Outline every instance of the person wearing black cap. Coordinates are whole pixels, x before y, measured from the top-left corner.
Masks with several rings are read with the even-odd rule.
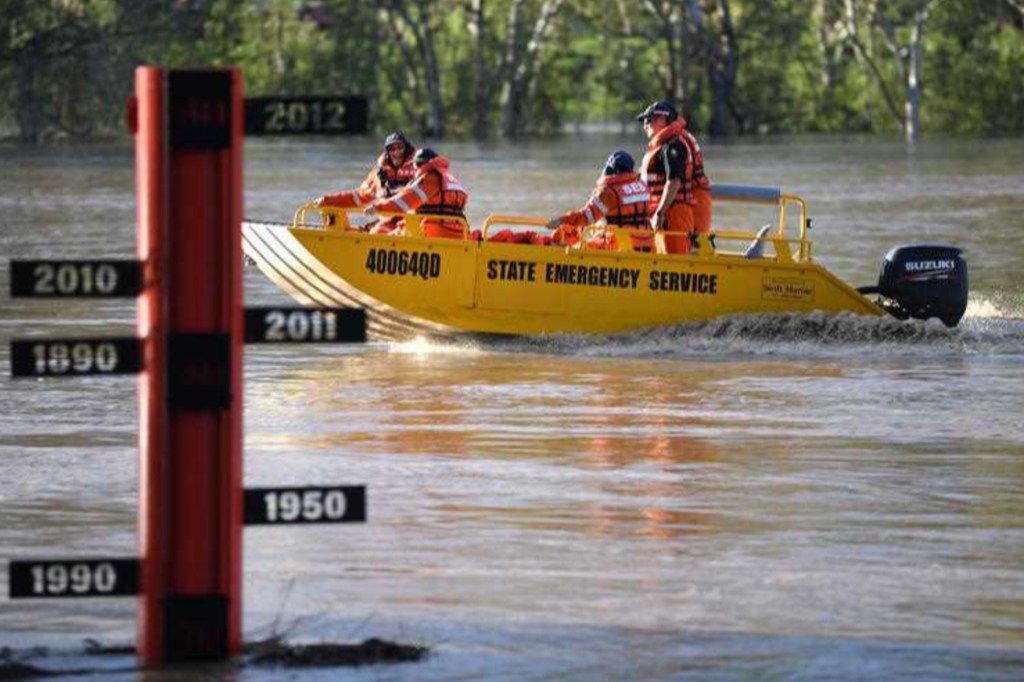
[[[380,212],[399,212],[451,217],[449,218],[424,218],[422,222],[423,237],[463,238],[467,225],[464,210],[469,197],[459,180],[449,171],[450,163],[447,158],[436,153],[433,149],[423,148],[416,152],[413,159],[415,171],[412,181],[390,197],[377,199],[363,213],[373,216]]]
[[[685,255],[691,251],[698,236],[710,233],[711,216],[710,182],[704,171],[702,150],[694,137],[686,128],[686,123],[670,102],[656,100],[635,118],[643,122],[648,144],[640,169],[641,176],[651,190],[650,217],[652,229],[665,231],[664,240],[665,252]]]
[[[561,231],[559,241],[570,244],[577,242],[582,229],[603,219],[607,225],[633,229],[631,236],[633,251],[652,251],[652,234],[649,229],[648,216],[649,190],[634,170],[634,158],[624,150],[617,150],[609,156],[590,198],[583,208],[565,213],[550,220],[547,227]],[[618,248],[614,232],[602,229],[586,242],[589,248],[614,250]]]
[[[411,181],[415,173],[412,160],[417,150],[401,131],[394,131],[386,136],[383,145],[384,149],[370,173],[357,189],[322,196],[313,201],[316,206],[347,208],[364,207],[378,199],[390,197]],[[387,233],[397,228],[399,224],[398,219],[375,224],[370,231],[377,233]]]

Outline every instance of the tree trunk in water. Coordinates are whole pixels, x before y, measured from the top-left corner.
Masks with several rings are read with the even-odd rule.
[[[718,39],[719,46],[715,50],[715,57],[709,61],[709,81],[712,91],[712,114],[709,126],[709,133],[715,137],[724,137],[729,135],[729,107],[731,95],[735,82],[738,62],[736,39],[728,0],[717,0],[717,6],[722,15],[721,35]]]
[[[502,128],[506,137],[514,138],[523,132],[522,114],[532,95],[537,75],[537,59],[545,43],[552,23],[564,0],[545,0],[535,23],[526,47],[517,63],[510,63],[507,92],[508,96],[505,105]]]
[[[918,142],[920,135],[920,111],[921,89],[920,81],[921,75],[922,45],[925,22],[927,18],[927,10],[923,8],[915,12],[915,22],[909,47],[907,76],[904,133],[908,143]]]
[[[445,138],[446,130],[443,107],[440,72],[434,46],[433,33],[425,15],[426,9],[422,8],[424,22],[420,47],[423,56],[427,95],[430,109],[430,126],[432,135],[438,138]]]
[[[17,83],[17,95],[15,105],[15,113],[19,134],[19,138],[22,142],[37,143],[41,137],[43,118],[40,108],[41,98],[37,97],[35,91],[35,68],[36,60],[34,46],[31,42],[27,48],[15,54],[13,62],[15,68]]]
[[[398,45],[408,63],[407,68],[409,75],[419,74],[427,103],[427,123],[422,132],[428,136],[445,137],[445,125],[439,68],[433,38],[433,30],[430,23],[429,4],[424,2],[414,4],[393,0],[384,7],[394,22],[396,18],[401,20],[412,39],[416,54],[412,54],[405,35],[396,26],[392,27]],[[418,15],[414,18],[410,13],[410,6],[415,6],[418,10]]]
[[[502,88],[502,97],[504,101],[501,126],[503,137],[513,137],[517,116],[516,112],[520,105],[519,100],[520,94],[516,86],[514,75],[518,68],[519,51],[518,47],[521,22],[521,10],[526,0],[515,0],[510,7],[509,16],[508,32],[506,38],[505,50],[502,61],[504,68],[504,80]]]
[[[488,115],[490,107],[490,86],[485,58],[484,46],[487,39],[485,19],[484,0],[471,0],[469,7],[470,15],[468,25],[474,41],[473,54],[474,61],[473,78],[474,100],[472,130],[473,137],[479,140],[487,139],[490,128]]]

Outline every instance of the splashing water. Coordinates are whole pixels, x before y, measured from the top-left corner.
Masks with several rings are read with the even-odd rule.
[[[958,328],[948,328],[937,320],[922,321],[857,315],[851,313],[767,314],[726,316],[707,321],[669,326],[613,335],[560,334],[532,337],[503,337],[469,336],[448,342],[419,339],[390,345],[391,352],[421,354],[499,352],[535,352],[591,357],[674,358],[750,356],[825,358],[861,355],[867,351],[876,356],[1024,355],[1024,320],[1006,316],[1004,311],[989,299],[971,300],[966,316]]]

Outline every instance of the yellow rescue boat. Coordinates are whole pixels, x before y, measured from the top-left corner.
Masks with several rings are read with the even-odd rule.
[[[468,332],[521,335],[560,333],[611,333],[704,320],[724,315],[823,311],[919,318],[938,317],[949,326],[957,324],[967,305],[967,269],[959,249],[946,246],[902,246],[885,256],[878,285],[854,289],[814,261],[805,201],[774,188],[718,186],[713,191],[714,202],[753,202],[774,206],[775,222],[756,231],[716,230],[712,239],[701,238],[694,253],[683,255],[633,252],[627,230],[615,228],[618,251],[587,249],[587,231],[606,228],[591,225],[576,247],[545,246],[487,241],[499,228],[543,227],[545,220],[519,216],[490,216],[478,232],[465,225],[463,239],[425,238],[419,226],[425,216],[406,214],[404,236],[370,234],[352,225],[344,209],[301,206],[291,224],[244,222],[243,250],[275,284],[304,305],[322,307],[355,306],[367,308],[369,332],[377,338],[403,338],[421,334]],[[787,223],[796,220],[795,236],[788,233]]]

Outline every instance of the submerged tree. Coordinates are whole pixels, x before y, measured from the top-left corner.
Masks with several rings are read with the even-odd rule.
[[[247,92],[254,94],[358,94],[368,96],[376,127],[416,128],[421,135],[517,136],[557,131],[564,125],[598,122],[632,125],[631,117],[651,99],[672,99],[694,125],[716,135],[808,131],[902,132],[911,141],[925,132],[990,133],[1024,131],[1024,0],[773,0],[406,0],[384,0],[377,4],[351,0],[179,0],[164,2],[121,0],[6,0],[0,18],[0,125],[26,141],[105,136],[122,129],[123,99],[132,89],[132,70],[141,62],[172,67],[237,66],[244,69]]]

